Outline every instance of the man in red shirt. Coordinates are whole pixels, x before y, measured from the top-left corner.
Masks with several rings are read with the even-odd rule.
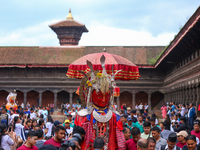
[[[62,126],[58,125],[57,127],[56,125],[55,132],[55,137],[48,140],[43,144],[45,145],[50,144],[54,146],[55,147],[61,147],[62,138],[63,139],[65,139],[65,128]]]
[[[17,150],[38,150],[38,149],[35,145],[38,138],[38,136],[36,132],[34,131],[29,131],[27,135],[27,139],[25,144],[18,148]]]
[[[126,150],[137,150],[137,142],[141,137],[140,138],[141,134],[140,129],[136,127],[132,128],[132,139],[127,140],[125,144],[126,144]]]
[[[191,131],[191,135],[194,135],[200,139],[200,121],[199,120],[195,120],[194,123],[194,127],[193,125],[194,129],[193,131]]]
[[[181,132],[177,133],[178,141],[179,142],[175,145],[181,148],[183,148],[184,145],[187,145],[186,138],[188,135],[189,134],[185,131],[179,131]]]

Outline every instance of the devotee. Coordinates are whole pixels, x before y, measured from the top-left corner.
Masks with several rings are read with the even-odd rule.
[[[44,141],[44,145],[50,144],[58,148],[61,147],[61,143],[64,138],[65,140],[65,128],[63,126],[57,125],[59,126],[56,126],[55,130],[55,134],[54,138],[52,138],[48,140],[45,142]]]
[[[66,138],[64,139],[67,139],[72,135],[73,129],[74,128],[70,127],[70,122],[67,118],[64,123],[65,123],[66,134]]]
[[[38,150],[38,149],[35,145],[38,138],[38,136],[36,132],[34,131],[29,131],[27,135],[27,139],[25,144],[19,147],[17,150]]]
[[[139,128],[141,133],[145,132],[144,131],[143,126],[143,116],[141,114],[138,118],[138,122],[136,122],[136,127],[138,127]]]
[[[194,124],[194,129],[195,130],[191,131],[191,135],[195,135],[199,140],[200,138],[200,121],[199,120],[195,120],[193,124]]]
[[[127,119],[127,123],[124,124],[127,125],[127,126],[131,131],[133,127],[136,127],[136,124],[132,122],[132,121],[131,117],[128,117]]]
[[[164,129],[164,122],[160,122],[160,127],[162,132]]]
[[[3,148],[5,150],[11,150],[10,146],[14,145],[15,140],[14,139],[14,135],[13,137],[12,131],[6,134],[7,128],[6,130],[6,125],[4,124],[0,124],[0,144],[1,148]]]
[[[43,118],[45,122],[46,122],[48,114],[48,112],[46,108],[47,107],[43,107],[43,109],[42,113],[44,118]]]
[[[183,148],[184,145],[187,145],[186,138],[188,135],[189,134],[185,131],[179,131],[181,132],[177,133],[178,141],[179,142],[175,145],[181,148]]]
[[[186,138],[187,142],[187,145],[183,146],[182,150],[200,150],[198,149],[197,148],[197,143],[195,135],[190,135]]]
[[[37,131],[36,129],[37,136],[38,134],[38,139],[35,145],[37,147],[38,147],[39,150],[43,145],[46,140],[43,139],[43,130],[42,129],[38,129]]]
[[[131,135],[131,131],[130,128],[126,127],[125,126],[123,130],[124,136],[126,141],[130,139]]]
[[[97,150],[104,150],[104,147],[105,143],[103,139],[99,137],[98,137],[94,140],[94,144],[92,145],[94,145],[94,149]]]
[[[141,134],[140,129],[136,127],[135,126],[132,130],[132,139],[127,140],[125,144],[126,144],[126,150],[137,150],[137,146],[136,148],[137,145],[137,142],[141,137],[140,138]]]
[[[34,111],[32,107],[30,110],[30,119],[36,119],[37,115]]]
[[[160,127],[159,126],[155,124],[155,120],[157,120],[155,118],[151,118],[150,120],[152,129],[154,127],[158,127],[160,130]]]
[[[156,127],[153,127],[151,131],[152,132],[152,136],[154,137],[156,141],[156,145],[155,150],[160,150],[158,149],[162,146],[160,145],[166,145],[167,143],[167,141],[161,137],[160,136],[160,128]]]
[[[142,138],[138,140],[137,143],[137,150],[147,150],[148,146],[148,144],[147,139],[142,139]]]
[[[150,130],[151,130],[151,123],[147,121],[146,120],[143,124],[144,132],[141,134],[141,138],[147,139],[148,137],[152,137]]]
[[[179,132],[187,129],[186,118],[182,116],[180,118],[180,125],[177,124],[179,123],[174,123],[173,122],[172,127],[175,132]]]
[[[192,130],[194,125],[193,123],[196,118],[195,117],[196,115],[195,108],[194,108],[192,103],[190,103],[189,107],[188,116],[189,124]]]
[[[144,109],[146,112],[147,114],[148,112],[148,107],[149,107],[147,103],[146,104],[145,102]]]
[[[167,145],[162,145],[160,149],[163,150],[167,150],[165,149],[170,150],[181,150],[181,148],[177,146],[176,145],[177,137],[176,133],[172,132],[174,133],[170,133],[170,134],[167,141]]]
[[[155,150],[156,142],[156,140],[152,137],[150,137],[147,139],[148,143],[148,150]]]
[[[129,118],[130,116],[131,118],[133,123],[136,123],[137,121],[137,119],[136,110],[131,110]]]
[[[170,130],[171,121],[169,115],[170,114],[166,114],[164,123],[165,129]]]

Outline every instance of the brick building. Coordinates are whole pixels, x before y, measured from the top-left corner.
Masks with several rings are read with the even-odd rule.
[[[57,35],[61,46],[55,47],[0,47],[0,101],[5,102],[9,91],[16,89],[18,94],[17,99],[19,103],[24,102],[24,103],[29,102],[32,104],[37,105],[37,98],[39,98],[39,106],[46,106],[50,103],[54,103],[56,108],[59,107],[62,102],[66,103],[67,102],[71,103],[79,97],[75,93],[75,92],[81,81],[77,79],[68,79],[66,76],[68,65],[77,59],[87,54],[101,52],[105,48],[107,52],[123,56],[138,66],[141,77],[136,81],[123,81],[117,80],[117,84],[120,88],[121,96],[115,99],[118,105],[126,102],[128,106],[134,107],[137,104],[147,102],[152,111],[160,108],[161,102],[174,101],[182,103],[193,102],[199,105],[200,97],[200,91],[199,87],[200,77],[200,9],[199,7],[169,45],[165,47],[163,46],[78,46],[78,42],[80,39],[83,32],[88,32],[87,28],[82,24],[74,20],[70,11],[66,20],[60,22],[49,26]]]

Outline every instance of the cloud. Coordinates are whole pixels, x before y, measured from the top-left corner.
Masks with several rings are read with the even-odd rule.
[[[99,25],[95,26],[91,26],[89,29],[89,33],[85,33],[83,34],[81,39],[79,45],[92,46],[149,46],[164,45],[168,45],[170,41],[175,37],[173,36],[177,33],[170,32],[172,33],[161,33],[156,36],[153,36],[150,32],[146,31],[140,31],[125,29],[123,29],[111,27]]]
[[[43,46],[54,45],[58,46],[59,44],[56,35],[48,26],[48,25],[59,21],[57,20],[50,20],[52,21],[47,21],[36,25],[25,28],[23,28],[11,31],[11,32],[4,33],[3,31],[0,31],[0,45],[3,46]]]
[[[153,36],[150,32],[142,30],[140,31],[111,27],[102,25],[97,22],[93,22],[89,27],[89,32],[87,33],[83,33],[83,34],[79,43],[79,45],[86,46],[143,46],[164,45],[168,45],[170,41],[174,38],[175,33],[171,32],[172,33],[161,33],[156,36]],[[59,46],[59,42],[57,38],[57,36],[48,26],[48,25],[59,21],[60,20],[50,20],[52,21],[47,21],[34,26],[29,27],[15,30],[9,33],[4,34],[0,34],[0,45],[5,46]]]

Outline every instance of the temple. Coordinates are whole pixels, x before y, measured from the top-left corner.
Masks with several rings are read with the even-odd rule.
[[[66,20],[60,22],[49,26],[57,35],[61,46],[51,47],[12,47],[4,46],[0,47],[0,102],[6,102],[6,97],[10,91],[16,89],[18,94],[17,101],[37,105],[37,100],[39,97],[39,106],[47,106],[48,103],[55,103],[55,108],[59,107],[62,102],[68,102],[72,104],[79,97],[75,93],[80,82],[78,79],[68,79],[66,76],[69,64],[81,57],[87,54],[101,52],[105,48],[107,52],[119,55],[131,61],[139,67],[140,75],[141,77],[136,81],[116,81],[118,86],[120,87],[120,97],[116,97],[115,101],[119,107],[122,103],[126,103],[128,106],[133,107],[137,104],[148,102],[150,111],[153,112],[159,111],[162,102],[166,102],[173,101],[179,103],[184,103],[193,102],[197,106],[200,102],[200,20],[200,7],[199,7],[171,42],[168,46],[77,46],[83,32],[88,32],[87,28],[82,24],[74,20],[70,11]]]

